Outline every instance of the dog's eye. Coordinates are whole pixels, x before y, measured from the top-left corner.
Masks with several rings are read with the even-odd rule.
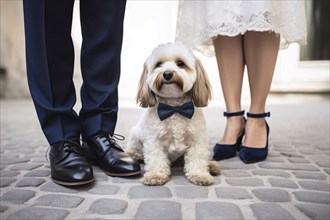
[[[158,62],[155,67],[155,68],[159,68],[162,64],[161,62]]]
[[[185,63],[183,61],[179,60],[178,62],[177,60],[177,66],[181,68],[184,67]]]

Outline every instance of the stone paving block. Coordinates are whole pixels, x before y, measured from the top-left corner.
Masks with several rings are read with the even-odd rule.
[[[279,163],[262,162],[257,165],[260,167],[266,169],[275,169],[292,170],[296,170],[313,171],[319,171],[319,170],[316,166],[308,164],[297,164]]]
[[[277,151],[273,151],[275,150],[270,149],[268,153],[268,157],[279,157],[282,155]]]
[[[236,205],[232,203],[222,202],[200,202],[196,204],[196,219],[218,219],[216,220],[225,219],[233,219],[237,220],[239,219],[243,219],[243,216],[239,207]]]
[[[21,173],[17,171],[9,171],[1,170],[0,172],[0,176],[1,178],[10,177],[15,177],[19,175]]]
[[[228,177],[251,177],[251,174],[246,171],[234,170],[228,170],[221,172],[221,175]]]
[[[56,209],[46,208],[28,207],[30,208],[25,208],[15,212],[12,214],[8,216],[8,220],[37,220],[41,219],[46,220],[58,220],[65,219],[65,217],[69,214],[69,210]]]
[[[106,185],[96,184],[96,185],[89,189],[88,192],[93,194],[108,195],[114,195],[119,191],[120,187],[115,185]]]
[[[272,149],[280,153],[280,155],[283,155],[283,153],[293,155],[297,155],[297,151],[295,147],[293,146],[289,147],[280,147],[282,148],[276,147]]]
[[[171,181],[175,183],[177,185],[189,185],[193,186],[194,184],[189,181],[185,176],[179,175],[181,176],[174,175],[171,177]]]
[[[51,172],[49,168],[49,170],[45,170],[37,169],[38,170],[34,170],[30,171],[23,176],[28,177],[46,177],[50,176]]]
[[[46,168],[49,168],[50,167],[49,165],[49,161],[46,160],[44,155],[37,157],[32,159],[31,157],[31,162],[36,163],[40,163],[44,164],[45,169]]]
[[[293,144],[296,148],[301,149],[309,149],[313,146],[312,145],[310,142],[301,140],[293,140],[292,142],[292,146]]]
[[[133,176],[131,177],[124,177],[126,178],[120,177],[110,177],[110,180],[114,183],[141,183],[142,185],[142,180],[141,176]]]
[[[16,204],[22,204],[26,202],[30,199],[35,196],[35,191],[29,190],[24,190],[14,189],[16,190],[11,190],[3,194],[3,195],[1,198],[2,201],[5,201],[10,202]]]
[[[280,157],[276,156],[277,157],[272,156],[268,156],[266,160],[268,161],[266,162],[284,162],[284,159]]]
[[[14,178],[1,178],[0,181],[0,187],[2,188],[4,187],[11,186],[9,185],[17,180]]]
[[[251,172],[255,175],[266,176],[277,176],[287,178],[289,178],[291,175],[287,172],[279,170],[265,170],[259,169],[261,170],[254,170]]]
[[[314,142],[313,146],[314,146],[323,151],[329,151],[330,149],[329,147],[330,145],[329,139],[323,139],[323,142],[322,140],[318,140],[318,142]],[[328,135],[327,131],[325,129],[325,135]]]
[[[181,207],[181,203],[177,202],[169,201],[153,200],[149,200],[151,201],[145,201],[141,202],[138,208],[137,212],[134,219],[143,220],[149,219],[152,220],[158,219],[156,220],[175,220],[180,219],[182,218]]]
[[[188,180],[184,175],[180,175],[180,176],[175,175],[173,176],[172,176],[170,181],[175,183],[177,185],[187,185],[196,186]],[[221,175],[219,176],[214,176],[214,183],[211,185],[219,185],[221,182]]]
[[[23,178],[23,179],[19,181],[16,185],[18,187],[35,187],[39,186],[45,182],[47,181],[45,179],[37,178]]]
[[[238,169],[239,170],[249,170],[254,169],[256,168],[256,164],[244,164],[244,163],[240,161],[236,162],[232,162],[220,161],[220,166],[223,171],[228,170]]]
[[[109,181],[109,177],[108,176],[104,174],[97,173],[95,174],[96,173],[93,174],[96,182],[102,182]]]
[[[74,208],[81,204],[81,203],[84,199],[83,197],[67,195],[62,195],[48,194],[40,197],[32,204],[35,206],[47,206],[61,208]]]
[[[79,193],[77,192],[82,191],[84,192],[91,188],[93,185],[91,184],[74,187],[68,187],[59,185],[52,182],[47,182],[47,183],[41,186],[40,190],[43,191],[50,192],[67,193]]]
[[[326,159],[317,161],[316,160],[316,164],[317,164],[322,167],[329,168],[330,166],[329,158]]]
[[[315,162],[318,166],[326,168],[330,168],[330,160],[329,155],[323,154],[319,155],[316,155],[308,156],[309,159],[313,161],[315,161]]]
[[[310,147],[309,149],[304,148],[299,150],[300,153],[304,155],[314,155],[315,153],[315,149],[312,148],[314,147]]]
[[[278,220],[284,220],[295,219],[289,212],[280,206],[274,203],[258,203],[250,205],[250,206],[253,212],[257,219]]]
[[[293,149],[294,145],[292,143],[288,142],[283,142],[281,143],[277,141],[273,143],[272,146],[275,149],[284,150],[288,149],[286,150],[291,150],[291,152],[294,148]]]
[[[330,194],[328,193],[308,191],[296,191],[298,192],[293,192],[294,195],[298,201],[307,202],[324,204],[328,204],[329,206],[330,200]]]
[[[98,166],[92,166],[93,170],[93,173],[96,174],[105,174],[106,175],[102,169]]]
[[[15,158],[14,156],[10,157],[11,156],[7,154],[6,156],[8,157],[2,157],[0,158],[1,164],[6,165],[10,165],[18,163],[24,163],[29,162],[29,159],[25,158]]]
[[[316,181],[300,181],[298,182],[301,187],[305,189],[311,190],[324,191],[329,192],[330,190],[330,184],[326,182]]]
[[[24,170],[32,170],[42,166],[44,164],[40,164],[30,163],[31,164],[25,163],[18,163],[20,164],[16,164],[11,167],[11,170],[15,170],[19,171]]]
[[[278,152],[283,153],[283,152],[288,153],[296,153],[296,149],[292,146],[284,146],[280,147],[275,145],[277,144],[274,144],[271,149]]]
[[[269,188],[267,189],[264,188],[260,189],[256,189],[252,190],[252,191],[256,197],[262,201],[271,202],[287,202],[291,201],[291,199],[289,193],[286,191],[281,189],[277,189]]]
[[[322,180],[326,180],[327,178],[327,176],[322,173],[318,172],[309,172],[299,171],[295,171],[297,172],[292,172],[295,176],[296,178],[305,179]]]
[[[268,178],[268,182],[273,186],[276,187],[287,188],[291,188],[295,189],[299,187],[298,186],[294,181],[288,179],[280,178]]]
[[[308,217],[312,219],[321,219],[326,220],[330,219],[330,206],[328,205],[323,205],[305,204],[297,204],[296,207]]]
[[[295,152],[280,152],[280,155],[288,158],[304,158],[304,156],[299,153]]]
[[[249,192],[245,189],[238,188],[224,187],[217,187],[216,189],[215,187],[217,197],[221,199],[232,199],[236,200],[245,199],[252,199],[252,197]]]
[[[262,179],[260,178],[228,178],[225,180],[229,185],[236,186],[264,186],[264,183]]]
[[[128,206],[128,204],[126,201],[117,199],[113,199],[101,198],[103,199],[98,199],[92,203],[91,207],[90,205],[88,212],[89,211],[90,213],[103,215],[118,214],[123,214],[126,210]]]
[[[171,198],[172,196],[172,194],[168,187],[162,186],[134,186],[130,188],[128,192],[128,198],[132,199],[143,198]]]
[[[310,161],[304,158],[288,158],[288,160],[292,163],[298,163],[309,164],[310,162]]]
[[[175,187],[175,195],[176,193],[177,197],[187,199],[204,198],[208,198],[209,189],[207,187],[199,186],[178,186],[180,187]]]

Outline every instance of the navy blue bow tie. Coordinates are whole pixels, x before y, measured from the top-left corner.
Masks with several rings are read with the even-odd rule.
[[[194,113],[194,105],[192,101],[191,101],[179,106],[171,106],[164,103],[159,103],[157,110],[158,115],[161,121],[165,120],[173,114],[175,113],[179,113],[183,116],[187,118],[191,119]]]

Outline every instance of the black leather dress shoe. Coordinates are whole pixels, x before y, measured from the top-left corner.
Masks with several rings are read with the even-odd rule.
[[[61,185],[70,186],[81,185],[90,183],[94,181],[93,171],[91,166],[81,152],[81,146],[79,140],[67,140],[58,142],[52,145],[49,154],[50,163],[51,171],[51,177],[54,182]]]
[[[92,164],[99,165],[104,171],[107,175],[112,176],[131,176],[139,174],[141,170],[139,163],[130,157],[123,151],[114,138],[108,135],[104,134],[98,134],[88,139],[83,142],[83,147],[85,152],[85,156]]]

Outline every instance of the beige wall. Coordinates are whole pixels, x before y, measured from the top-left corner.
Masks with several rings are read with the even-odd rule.
[[[28,97],[29,95],[27,84],[25,66],[25,52],[24,35],[23,14],[22,1],[18,0],[1,0],[0,3],[0,23],[0,65],[6,69],[6,78],[1,80],[1,97],[12,98]]]

